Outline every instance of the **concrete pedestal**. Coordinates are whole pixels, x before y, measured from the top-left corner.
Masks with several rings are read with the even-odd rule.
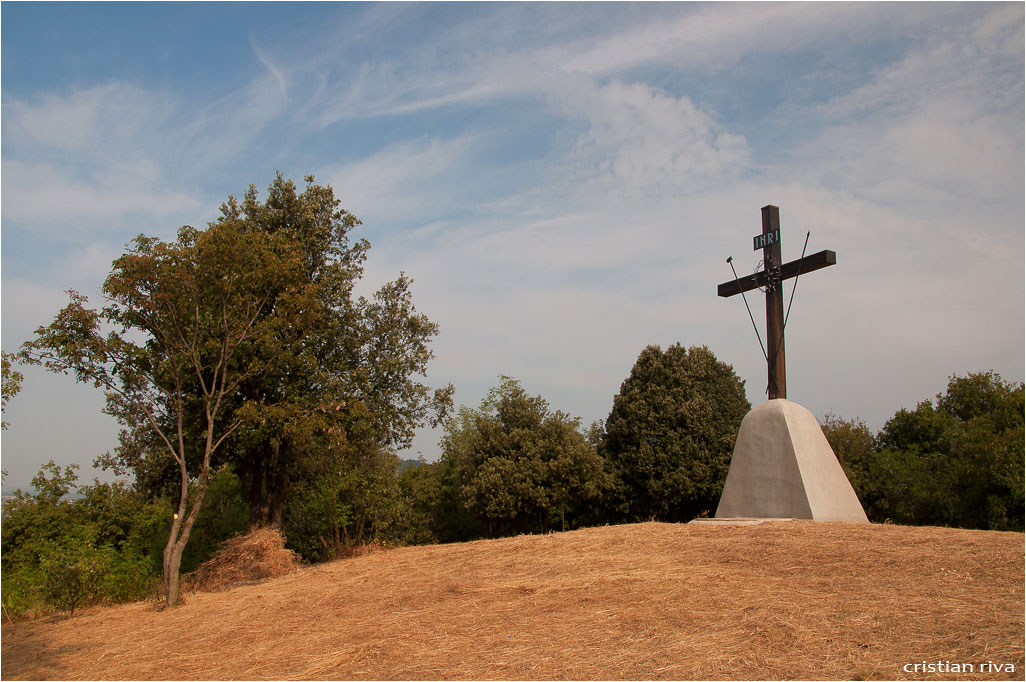
[[[724,489],[716,513],[716,518],[786,518],[869,523],[865,513],[813,414],[799,404],[782,399],[773,399],[756,407],[743,419],[737,439]]]

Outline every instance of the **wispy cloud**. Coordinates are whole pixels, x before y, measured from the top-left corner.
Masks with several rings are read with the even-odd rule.
[[[250,42],[254,53],[278,87],[278,93],[281,100],[287,99],[289,87],[285,73],[280,66],[271,61],[257,45],[255,41],[251,38]]]
[[[550,94],[568,115],[586,121],[587,129],[574,143],[568,161],[604,194],[613,191],[631,195],[662,194],[672,191],[694,192],[715,183],[738,178],[752,163],[744,136],[731,131],[695,106],[688,97],[674,97],[661,90],[642,83],[628,83],[615,80],[605,85],[586,84],[571,95],[566,90]]]
[[[166,150],[170,147],[168,129],[174,125],[175,106],[172,96],[123,83],[109,83],[27,98],[4,96],[3,218],[6,230],[31,229],[74,240],[125,228],[124,218],[143,215],[159,218],[184,213],[197,208],[197,198],[169,185]]]
[[[368,157],[343,164],[335,164],[321,171],[322,179],[332,185],[349,209],[366,218],[368,222],[381,222],[386,224],[405,223],[437,209],[458,200],[460,189],[457,173],[466,169],[474,143],[474,136],[453,138],[408,141],[386,147]]]
[[[37,232],[44,231],[63,239],[82,241],[125,229],[127,220],[144,216],[147,224],[174,216],[184,216],[202,205],[198,199],[184,192],[164,187],[161,169],[156,162],[137,157],[121,161],[112,159],[88,172],[71,174],[66,167],[54,162],[34,163],[30,161],[4,160],[2,165],[3,219],[13,231],[19,223]]]
[[[174,111],[174,103],[167,95],[124,83],[111,82],[89,87],[76,87],[67,92],[48,92],[26,99],[5,95],[3,104],[5,153],[17,154],[29,150],[37,154],[41,149],[76,153],[75,158],[79,161],[101,158],[114,149],[123,151],[138,146],[140,139],[153,134],[163,126]]]

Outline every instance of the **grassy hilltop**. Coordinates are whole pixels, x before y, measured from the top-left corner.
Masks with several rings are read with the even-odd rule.
[[[72,619],[4,624],[2,644],[3,679],[282,679],[510,679],[533,678],[769,679],[792,678],[853,679],[1022,679],[1024,658],[1024,546],[1022,533],[778,521],[748,526],[646,524],[586,529],[568,533],[389,550],[307,568],[288,576],[218,592],[191,592],[181,607],[160,612],[152,602],[88,610]],[[912,672],[906,665],[947,662],[949,672],[938,675]],[[979,669],[988,663],[1014,666],[1014,674]],[[953,664],[976,666],[975,672],[950,673]]]

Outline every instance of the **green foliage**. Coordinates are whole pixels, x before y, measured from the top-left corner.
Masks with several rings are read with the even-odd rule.
[[[849,481],[861,500],[866,498],[875,482],[875,472],[876,438],[864,421],[858,419],[844,420],[830,412],[822,419],[821,428],[828,442],[839,461]]]
[[[398,457],[378,447],[367,450],[336,452],[332,467],[324,471],[322,475],[300,480],[293,485],[285,504],[283,527],[288,546],[308,561],[325,561],[344,555],[355,547],[374,541],[390,542],[399,520]]]
[[[2,605],[4,617],[10,619],[26,614],[37,612],[47,607],[41,596],[42,592],[43,573],[37,568],[31,569],[24,567],[5,568],[0,579],[0,593],[2,593]]]
[[[102,548],[97,548],[83,538],[72,536],[65,538],[61,545],[54,547],[43,553],[40,568],[43,575],[42,594],[48,605],[68,611],[72,616],[76,606],[95,597],[110,563],[109,553]]]
[[[354,295],[370,245],[366,240],[352,240],[351,234],[361,221],[340,206],[331,187],[318,185],[308,175],[305,189],[299,193],[294,183],[278,175],[268,188],[267,199],[262,203],[252,185],[240,203],[232,197],[222,208],[221,221],[240,221],[248,231],[275,235],[295,244],[304,257],[306,283],[316,302],[307,313],[304,343],[290,347],[267,372],[245,384],[239,398],[249,398],[243,429],[230,444],[238,472],[251,485],[252,521],[279,523],[289,486],[299,485],[305,495],[319,486],[295,474],[331,469],[335,450],[364,448],[368,437],[380,448],[408,447],[416,427],[440,420],[451,406],[452,386],[433,392],[413,377],[424,374],[432,353],[428,345],[439,327],[414,310],[410,279],[402,275],[383,286],[369,299]],[[355,416],[364,424],[354,427]]]
[[[872,521],[881,522],[886,520],[913,525],[939,525],[1002,530],[1023,529],[1023,452],[1024,448],[1023,385],[1004,382],[994,372],[951,377],[946,393],[937,395],[935,402],[921,401],[914,410],[899,409],[873,441],[862,422],[845,422],[830,415],[824,421],[824,431]]]
[[[230,465],[224,465],[211,474],[203,505],[193,529],[189,542],[182,555],[181,568],[182,572],[191,572],[214,554],[224,541],[245,532],[248,527],[249,511],[241,481]],[[168,529],[166,521],[156,536],[157,541],[167,541]],[[172,514],[171,503],[162,504],[163,519]],[[196,495],[195,484],[191,494]]]
[[[173,507],[167,499],[151,499],[125,482],[100,483],[79,487],[76,493],[77,464],[62,468],[51,462],[43,466],[33,481],[34,495],[20,490],[4,503],[2,533],[3,604],[8,614],[44,609],[73,610],[81,605],[100,601],[117,602],[130,601],[153,594],[162,569],[162,552],[168,541]],[[212,473],[206,503],[195,525],[192,539],[182,558],[183,571],[192,570],[209,557],[223,541],[247,529],[248,511],[237,476],[227,467]]]
[[[921,501],[935,495],[935,491],[927,489],[936,481],[923,469],[928,460],[890,449],[881,450],[878,437],[874,435],[861,419],[844,420],[833,414],[827,414],[820,426],[871,522],[910,518],[911,506],[922,505]],[[900,486],[894,484],[898,480],[906,482]],[[914,483],[911,489],[908,482]]]
[[[487,523],[490,534],[545,531],[554,525],[563,528],[575,524],[576,517],[584,513],[601,496],[607,480],[602,461],[579,428],[579,421],[559,411],[551,412],[546,401],[539,396],[529,396],[515,379],[502,376],[500,385],[492,390],[477,410],[461,407],[457,416],[446,424],[442,445],[443,475],[451,476],[463,509]]]
[[[332,531],[332,548],[399,531],[406,523],[389,448],[407,446],[419,425],[440,423],[451,407],[452,386],[433,391],[414,377],[424,374],[432,353],[428,344],[439,328],[412,306],[411,280],[401,273],[368,298],[353,294],[370,244],[349,239],[359,220],[340,207],[330,187],[316,185],[310,175],[302,192],[278,174],[262,203],[252,185],[241,201],[229,196],[218,219],[202,231],[186,225],[170,242],[142,235],[115,261],[102,289],[108,305],[99,310],[89,308],[85,298],[71,291],[69,304],[21,350],[20,359],[101,387],[107,395],[107,411],[124,425],[117,449],[97,461],[119,473],[134,473],[139,489],[156,498],[178,498],[161,564],[168,604],[176,602],[182,562],[205,553],[201,529],[211,526],[211,539],[223,535],[202,512],[213,472],[229,462],[248,491],[249,517],[253,523],[282,523],[289,486],[296,486],[291,524]],[[5,399],[17,387],[5,358]],[[238,518],[229,513],[226,527],[236,527]],[[197,548],[186,551],[195,529]]]
[[[61,468],[50,461],[32,481],[36,491],[33,496],[20,490],[4,504],[2,571],[4,608],[8,615],[39,609],[64,609],[72,612],[78,606],[100,600],[116,602],[137,599],[152,592],[160,567],[161,540],[154,542],[153,533],[163,531],[166,542],[166,507],[146,500],[123,483],[83,486],[74,499],[64,499],[75,490],[77,465]]]
[[[229,226],[247,236],[280,243],[297,257],[295,274],[305,296],[300,341],[277,348],[273,363],[245,379],[226,400],[224,411],[241,419],[240,428],[227,439],[211,465],[230,462],[249,492],[250,522],[280,524],[290,486],[298,485],[312,472],[330,468],[331,451],[347,447],[355,412],[380,448],[407,447],[417,427],[439,421],[451,407],[452,386],[433,392],[415,377],[424,374],[432,355],[429,344],[439,327],[414,309],[410,279],[402,275],[383,286],[369,299],[354,294],[370,244],[351,236],[361,221],[341,207],[330,186],[317,185],[309,175],[302,191],[279,174],[269,185],[264,201],[252,184],[240,200],[230,196],[209,231]],[[175,488],[176,467],[149,431],[137,428],[123,434],[118,451],[101,459],[105,466],[134,473],[139,484],[155,495]],[[196,400],[186,400],[186,428],[203,422],[202,404]],[[235,352],[241,365],[260,360],[266,348],[250,345]],[[277,315],[285,299],[272,295],[257,319]],[[198,386],[189,390],[198,397]]]
[[[301,483],[292,487],[286,507],[286,514],[283,530],[288,548],[298,552],[303,559],[309,561],[324,561],[333,558],[345,544],[343,540],[343,529],[348,528],[352,518],[352,508],[345,495],[350,485],[339,476]]]
[[[62,498],[72,491],[77,478],[75,471],[79,466],[73,464],[63,468],[50,461],[41,468],[39,473],[31,480],[37,492],[34,496],[20,490],[3,503],[3,522],[0,526],[3,550],[1,559],[4,575],[21,565],[38,566],[46,549],[59,544],[68,535],[75,520],[75,506]]]
[[[311,176],[303,193],[279,174],[261,203],[252,185],[241,202],[232,197],[221,207],[221,217],[203,230],[183,226],[173,243],[141,235],[115,263],[102,289],[109,304],[100,311],[87,308],[85,299],[72,291],[70,304],[22,350],[21,358],[106,389],[108,411],[124,425],[118,449],[99,460],[116,471],[132,473],[149,494],[179,496],[162,565],[169,604],[175,602],[181,558],[202,508],[210,473],[220,465],[230,462],[248,487],[252,523],[281,523],[287,488],[331,464],[334,450],[361,450],[369,430],[377,448],[408,445],[417,426],[442,420],[451,405],[452,386],[434,392],[413,378],[424,373],[432,355],[428,344],[439,328],[413,308],[410,280],[403,275],[381,287],[370,299],[353,295],[369,245],[363,240],[352,244],[348,234],[360,221],[337,205],[332,188],[315,185]],[[356,447],[347,442],[355,430],[361,432]],[[352,414],[365,423],[354,429]]]
[[[968,424],[976,420],[983,420],[987,428],[996,433],[1021,427],[1023,423],[1023,385],[1003,381],[999,375],[992,371],[972,374],[962,377],[954,376],[949,379],[946,393],[937,396],[937,409],[964,424]]]
[[[168,501],[160,499],[151,500],[125,482],[103,483],[95,481],[93,485],[81,487],[78,491],[79,498],[73,503],[81,513],[80,521],[93,529],[96,544],[110,546],[131,564],[140,564],[148,575],[159,575],[161,568],[161,554],[166,543],[169,530],[168,520],[174,511]]]
[[[5,352],[0,355],[0,363],[2,363],[2,400],[0,400],[0,413],[6,408],[8,401],[16,395],[21,390],[21,386],[23,379],[22,373],[13,369],[13,362],[16,356]],[[5,430],[9,427],[7,421],[0,421],[0,430]]]
[[[1023,413],[1023,385],[1004,382],[993,371],[950,378],[946,393],[936,396],[936,407],[928,401],[921,402],[913,413],[903,409],[887,422],[879,435],[878,444],[886,483],[880,496],[882,504],[893,520],[908,523],[999,529],[1023,529],[1023,460],[1024,438]]]
[[[399,487],[400,515],[394,538],[397,542],[409,545],[437,543],[444,534],[440,531],[438,521],[440,515],[444,516],[440,466],[420,459],[417,463],[401,467],[398,483]]]
[[[49,326],[37,329],[35,339],[24,344],[20,358],[105,389],[108,411],[131,432],[149,430],[164,458],[169,455],[177,465],[179,502],[163,557],[164,588],[169,606],[177,602],[181,556],[201,510],[215,451],[243,422],[240,416],[227,408],[246,380],[263,374],[285,350],[302,341],[305,323],[315,303],[304,281],[304,263],[298,250],[288,240],[246,230],[246,225],[230,220],[211,225],[205,232],[184,226],[173,243],[139,235],[128,252],[116,259],[102,289],[108,303],[100,312],[86,307],[87,299],[70,291],[71,300]],[[195,493],[190,495],[190,480],[196,478]]]
[[[491,536],[495,528],[489,529],[489,520],[467,507],[465,502],[463,468],[460,457],[447,457],[443,455],[439,461],[424,467],[425,471],[409,475],[420,477],[419,488],[406,499],[414,510],[420,509],[427,516],[432,537],[439,542],[456,542]],[[408,477],[402,477],[407,480],[406,486],[411,486]]]
[[[617,478],[617,489],[612,498],[612,514],[622,519],[683,521],[715,508],[725,480],[734,443],[741,421],[750,408],[742,382],[730,366],[718,361],[706,346],[687,348],[675,343],[664,352],[657,346],[645,347],[615,398],[603,434],[593,427],[594,436],[602,439],[601,453],[610,463]]]

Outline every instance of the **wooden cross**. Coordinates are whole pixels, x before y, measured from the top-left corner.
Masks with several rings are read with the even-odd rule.
[[[766,289],[767,346],[765,350],[768,368],[768,398],[786,398],[786,377],[784,343],[783,280],[836,264],[836,255],[834,251],[826,250],[781,265],[779,210],[777,206],[769,205],[762,208],[762,234],[754,238],[755,250],[763,249],[764,270],[742,278],[729,281],[718,285],[718,296],[728,297],[761,287]]]

